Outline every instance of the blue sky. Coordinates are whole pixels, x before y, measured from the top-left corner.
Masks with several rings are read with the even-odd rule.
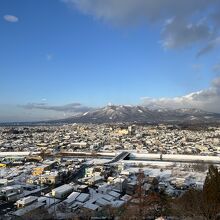
[[[181,98],[198,91],[219,90],[215,83],[213,87],[213,80],[218,79],[220,57],[218,53],[219,38],[218,23],[214,20],[213,15],[220,16],[212,9],[219,5],[218,1],[212,1],[207,5],[199,4],[191,5],[190,1],[183,5],[177,6],[174,0],[166,0],[170,10],[163,12],[164,3],[160,0],[136,0],[121,1],[109,0],[37,0],[1,0],[0,7],[0,121],[16,121],[37,120],[64,117],[75,113],[75,109],[64,111],[56,111],[55,107],[64,106],[74,103],[78,103],[82,106],[96,107],[103,106],[110,102],[116,104],[157,104],[165,106],[177,97]],[[186,103],[190,106],[202,108],[213,111],[220,111],[219,106],[207,109],[207,103]],[[187,12],[177,14],[179,7]],[[147,10],[154,4],[155,12]],[[166,101],[161,102],[162,96]]]

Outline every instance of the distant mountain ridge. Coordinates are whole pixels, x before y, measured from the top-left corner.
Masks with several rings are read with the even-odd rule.
[[[115,122],[122,123],[128,122],[147,123],[170,123],[175,122],[182,123],[180,122],[195,123],[199,123],[220,122],[220,114],[216,113],[207,112],[202,110],[192,108],[172,109],[159,108],[157,109],[150,109],[149,107],[141,106],[117,105],[109,105],[104,107],[96,109],[91,111],[76,115],[72,117],[60,120],[57,121],[67,123],[117,123]]]

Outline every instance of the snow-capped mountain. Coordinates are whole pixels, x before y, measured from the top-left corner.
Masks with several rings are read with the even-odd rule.
[[[62,122],[75,123],[101,123],[124,122],[129,122],[150,123],[173,122],[190,122],[194,123],[199,122],[220,122],[220,114],[207,112],[201,110],[195,109],[186,109],[188,108],[180,109],[167,109],[163,108],[155,109],[151,109],[147,107],[141,106],[116,105],[108,105],[108,106],[80,114],[76,116],[62,120]]]

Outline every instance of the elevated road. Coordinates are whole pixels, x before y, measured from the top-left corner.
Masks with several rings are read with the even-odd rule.
[[[104,164],[109,164],[118,162],[122,160],[123,160],[130,155],[130,153],[126,151],[124,151],[122,152],[113,158],[113,159],[106,163]]]
[[[154,161],[175,162],[180,162],[199,163],[203,162],[204,163],[209,163],[220,164],[220,156],[213,156],[191,155],[169,154],[161,154],[141,153],[137,153],[133,151],[123,151],[117,155],[116,154],[115,152],[68,152],[48,153],[44,153],[44,158],[50,157],[54,158],[71,157],[76,158],[74,157],[81,158],[92,158],[99,159],[97,158],[104,159],[109,159],[111,160],[105,164],[108,164],[115,163],[123,160],[127,157],[129,156],[129,160],[144,161]],[[42,152],[0,152],[0,158],[17,156],[18,157],[26,157],[42,155]]]

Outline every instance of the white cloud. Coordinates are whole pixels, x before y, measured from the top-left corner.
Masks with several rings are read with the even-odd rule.
[[[47,54],[46,57],[47,60],[50,61],[53,59],[53,54]]]
[[[216,37],[218,38],[215,38],[209,41],[206,46],[201,49],[197,54],[197,57],[199,57],[210,52],[215,49],[219,47],[220,45],[220,37]]]
[[[193,64],[192,67],[193,70],[197,72],[199,72],[203,69],[203,65],[201,64]]]
[[[163,39],[162,44],[164,48],[172,49],[186,47],[186,46],[190,46],[193,44],[205,41],[211,37],[213,33],[211,31],[209,26],[205,23],[200,23],[202,22],[196,23],[187,23],[187,21],[183,19],[178,19],[174,18],[176,19],[169,20],[169,22],[166,21],[165,25],[162,32],[162,37]]]
[[[199,11],[203,11],[215,4],[219,4],[217,0],[192,0],[179,1],[173,0],[63,0],[63,2],[67,3],[75,7],[85,14],[91,15],[97,18],[104,20],[108,22],[119,23],[123,24],[134,20],[139,21],[142,19],[146,19],[146,21],[157,21],[165,19],[176,16],[181,17],[187,17]]]
[[[172,49],[188,47],[189,46],[193,46],[198,43],[200,48],[202,48],[198,55],[202,55],[212,50],[209,48],[215,48],[217,45],[211,42],[220,34],[217,21],[219,17],[220,0],[61,0],[86,15],[91,16],[102,21],[110,23],[114,25],[132,25],[141,23],[152,24],[160,24],[165,21],[165,25],[161,35],[162,39],[161,41],[164,48]]]
[[[217,63],[213,66],[212,70],[214,70],[212,71],[218,74],[220,74],[220,62],[218,63]]]
[[[143,106],[144,105],[150,107],[175,108],[173,109],[180,108],[196,108],[201,109],[212,112],[216,112],[220,113],[220,77],[213,80],[213,81],[209,88],[199,91],[188,94],[184,96],[169,98],[166,97],[162,98],[154,99],[156,98],[145,97],[141,98]]]
[[[9,22],[14,23],[19,21],[18,17],[17,17],[13,15],[4,15],[3,17],[5,21]]]

